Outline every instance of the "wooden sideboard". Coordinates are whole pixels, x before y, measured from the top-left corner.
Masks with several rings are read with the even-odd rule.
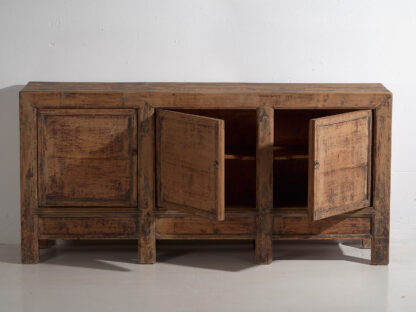
[[[255,241],[255,262],[259,264],[271,263],[273,257],[272,244],[274,240],[347,239],[362,240],[365,247],[371,247],[371,263],[389,264],[390,175],[392,94],[381,84],[269,84],[227,83],[70,83],[30,82],[20,93],[21,223],[22,263],[35,263],[39,262],[39,246],[57,239],[134,239],[138,241],[138,263],[152,263],[156,262],[156,239],[239,239]]]

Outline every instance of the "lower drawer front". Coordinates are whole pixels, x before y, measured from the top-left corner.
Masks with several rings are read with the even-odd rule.
[[[221,236],[234,236],[232,238],[254,238],[255,232],[255,217],[244,217],[229,218],[224,221],[217,221],[205,220],[201,218],[182,218],[168,217],[166,218],[158,218],[156,221],[156,233],[158,238],[183,238],[180,236],[189,236],[189,238],[205,238]]]
[[[39,235],[73,236],[76,238],[90,238],[91,236],[96,237],[122,237],[137,236],[137,221],[132,217],[39,217]]]
[[[273,234],[278,235],[291,235],[298,234],[296,235],[331,234],[371,234],[371,219],[368,217],[330,218],[317,221],[312,221],[307,217],[275,217],[273,224]]]

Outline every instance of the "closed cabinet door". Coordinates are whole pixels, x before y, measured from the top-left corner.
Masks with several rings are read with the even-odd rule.
[[[372,134],[372,110],[363,110],[310,120],[309,139],[309,174],[308,207],[310,216],[314,220],[318,220],[370,206],[371,194],[371,168]]]
[[[38,180],[39,206],[74,207],[137,207],[137,126],[136,109],[40,109],[38,115]]]
[[[225,215],[224,186],[224,120],[159,109],[156,115],[156,161],[157,203],[159,207],[172,209],[215,220],[224,220]]]

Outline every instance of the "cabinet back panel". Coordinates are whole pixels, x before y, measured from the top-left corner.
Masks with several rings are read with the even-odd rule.
[[[309,120],[316,118],[349,112],[352,110],[336,110],[316,109],[314,110],[275,110],[275,120],[274,125],[275,141],[274,145],[308,145],[309,129]]]
[[[224,120],[225,124],[225,153],[240,152],[255,152],[256,144],[256,110],[236,110],[200,109],[189,109],[187,110],[176,110],[176,111]]]

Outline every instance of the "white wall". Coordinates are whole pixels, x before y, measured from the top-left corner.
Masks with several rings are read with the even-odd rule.
[[[404,239],[409,235],[416,237],[416,121],[416,107],[414,98],[416,89],[416,1],[315,0],[271,1],[216,0],[160,1],[119,0],[115,1],[55,0],[45,1],[0,0],[0,243],[14,243],[19,241],[19,172],[18,93],[21,86],[31,80],[58,81],[200,81],[255,82],[383,82],[394,94],[392,198],[392,218],[391,231],[393,240]]]

